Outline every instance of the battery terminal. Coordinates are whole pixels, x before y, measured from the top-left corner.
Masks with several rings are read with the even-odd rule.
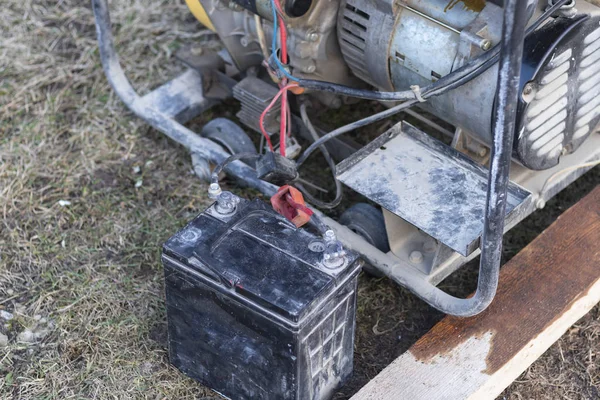
[[[325,248],[323,258],[323,262],[326,267],[332,269],[343,267],[346,263],[346,252],[342,245],[340,241],[338,241],[336,235],[334,231],[330,229],[326,231],[323,237],[325,242]]]
[[[212,183],[209,187],[209,197],[216,202],[215,206],[215,210],[220,214],[225,215],[230,215],[235,213],[237,206],[240,202],[240,198],[232,193],[228,191],[223,192],[220,187],[219,183]]]

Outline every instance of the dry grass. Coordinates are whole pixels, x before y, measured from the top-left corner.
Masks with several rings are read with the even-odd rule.
[[[160,244],[207,204],[204,185],[193,178],[187,153],[127,112],[108,86],[100,68],[92,16],[88,1],[4,0],[0,22],[0,200],[2,219],[0,227],[0,309],[14,314],[12,321],[0,321],[0,332],[10,338],[8,347],[0,348],[0,399],[108,398],[189,399],[212,395],[168,365],[165,347],[165,315],[162,290],[162,270],[159,260]],[[141,93],[181,71],[171,55],[182,43],[210,39],[198,33],[200,28],[180,2],[149,0],[112,3],[116,40],[129,76]],[[372,377],[441,317],[403,290],[386,281],[361,277],[355,378],[338,397],[345,398]],[[595,362],[599,326],[597,308],[576,326],[505,393],[507,398],[597,398],[598,372]],[[598,169],[551,205],[546,214],[538,214],[508,239],[507,256],[515,252],[560,213],[560,207],[577,199],[598,180]],[[468,269],[446,285],[464,293],[472,289],[472,273]],[[22,333],[29,330],[39,333],[35,343],[22,342]],[[222,107],[213,113],[232,114],[230,108]]]

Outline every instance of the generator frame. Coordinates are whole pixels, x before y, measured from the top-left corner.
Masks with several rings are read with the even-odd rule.
[[[386,254],[374,247],[359,235],[318,211],[314,210],[337,234],[340,241],[347,247],[357,252],[376,269],[432,306],[448,314],[460,316],[471,316],[479,313],[489,305],[496,292],[501,259],[502,235],[591,168],[579,165],[600,159],[600,135],[595,133],[574,153],[563,157],[559,166],[543,171],[531,171],[511,161],[511,153],[516,114],[514,103],[519,95],[517,82],[519,77],[526,21],[525,13],[518,10],[527,6],[525,0],[506,0],[504,11],[504,25],[500,56],[500,66],[493,131],[495,140],[492,147],[487,190],[487,203],[480,249],[465,257],[438,243],[432,262],[417,266],[408,258],[408,244],[418,237],[425,241],[431,239],[409,223],[390,213],[385,213],[386,225],[392,251]],[[186,128],[183,124],[231,95],[232,80],[214,69],[214,60],[208,60],[202,71],[190,69],[146,95],[140,96],[131,85],[120,64],[113,40],[107,0],[92,0],[101,60],[105,74],[112,88],[131,111],[153,127],[189,150],[193,155],[214,163],[223,162],[229,155],[222,147]],[[479,255],[481,256],[478,288],[474,296],[466,299],[455,298],[435,286],[461,266]],[[276,192],[276,186],[258,179],[253,169],[238,161],[228,165],[225,170],[245,185],[270,196]],[[516,213],[505,223],[506,192],[509,181],[509,170],[511,180],[532,193]]]

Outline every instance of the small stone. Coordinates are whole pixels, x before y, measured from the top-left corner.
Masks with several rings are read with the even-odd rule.
[[[71,202],[67,200],[59,200],[58,203],[60,206],[65,207],[71,205]]]
[[[142,171],[141,170],[140,166],[136,166],[138,165],[134,166],[132,170],[133,170],[133,173],[138,174]]]
[[[9,288],[10,289],[6,289],[8,290],[6,291],[9,296],[12,296],[14,294],[14,290]]]
[[[143,185],[143,181],[144,180],[141,179],[137,180],[134,186],[136,187],[134,188],[138,188],[142,186]]]
[[[39,320],[40,324],[45,324],[47,323],[47,319],[46,318],[42,318]]]
[[[18,339],[19,342],[28,343],[34,343],[36,340],[36,336],[31,330],[27,329],[25,330],[19,334]]]
[[[6,347],[8,344],[8,337],[5,335],[1,333],[0,334],[0,348],[2,347]]]
[[[4,310],[0,310],[0,318],[2,318],[4,320],[9,321],[13,319],[14,317],[14,315],[13,314],[9,312]]]
[[[38,314],[39,315],[34,315],[33,319],[36,321],[40,321],[42,317],[42,316]]]

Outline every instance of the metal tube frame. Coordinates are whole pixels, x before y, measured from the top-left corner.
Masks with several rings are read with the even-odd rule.
[[[457,298],[446,293],[427,281],[425,274],[401,263],[391,254],[385,254],[376,249],[355,233],[317,211],[327,224],[337,232],[339,238],[345,246],[356,251],[392,279],[435,308],[448,314],[465,317],[478,314],[490,304],[497,290],[504,226],[505,204],[516,116],[516,108],[525,28],[527,21],[527,0],[505,0],[503,33],[501,45],[500,64],[493,130],[494,136],[488,186],[487,201],[481,250],[480,272],[477,291],[473,297],[466,299]],[[92,0],[101,59],[104,71],[111,86],[129,109],[152,126],[191,151],[216,164],[222,161],[230,155],[212,141],[202,138],[169,116],[154,107],[137,94],[124,74],[114,47],[107,0]],[[254,170],[239,161],[228,165],[226,170],[245,184],[267,195],[272,195],[278,187],[258,179]],[[214,103],[207,101],[206,109]]]

